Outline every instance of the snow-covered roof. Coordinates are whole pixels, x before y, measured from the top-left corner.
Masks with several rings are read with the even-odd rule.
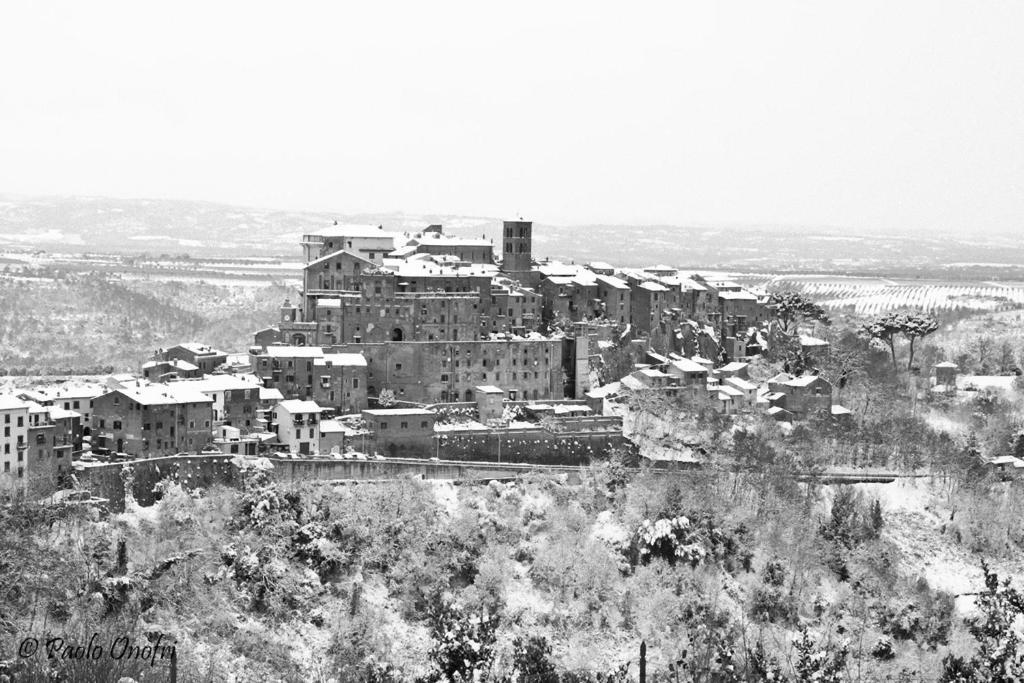
[[[10,410],[27,409],[29,408],[29,404],[19,399],[13,395],[0,395],[0,410]]]
[[[825,340],[807,335],[800,335],[799,341],[801,346],[809,347],[818,346],[830,346],[829,342]]]
[[[111,393],[120,393],[143,405],[169,405],[185,403],[212,403],[213,399],[207,396],[198,390],[177,382],[169,384],[129,384],[120,386],[112,390]]]
[[[176,381],[169,386],[182,386],[204,392],[214,392],[241,389],[251,389],[260,387],[260,380],[255,375],[241,374],[236,375],[228,374],[208,375],[200,379],[188,379]]]
[[[168,365],[177,369],[187,371],[193,371],[198,370],[199,367],[187,361],[178,359],[171,359],[169,360],[153,360],[145,362],[142,366],[143,370],[161,366]]]
[[[671,362],[672,366],[684,372],[693,373],[707,372],[707,368],[703,365],[702,365],[690,359],[682,358]]]
[[[54,406],[52,406],[47,409],[51,418],[55,420],[60,419],[64,419],[77,417],[81,417],[81,413],[74,411],[61,408]]]
[[[734,361],[725,365],[718,369],[721,372],[727,373],[732,372],[738,372],[748,367],[748,363],[736,361]]]
[[[745,392],[756,391],[757,387],[756,385],[748,381],[738,377],[732,377],[725,379],[725,383],[738,389]]]
[[[336,420],[332,419],[321,420],[319,425],[321,434],[343,433],[347,430]]]
[[[355,259],[367,265],[375,265],[373,262],[353,252],[346,249],[340,249],[342,250],[335,251],[313,260],[306,264],[306,268],[316,265],[335,259],[341,256],[347,256]]]
[[[432,416],[435,414],[431,410],[416,408],[399,408],[395,409],[368,409],[363,411],[363,413],[377,417],[400,416]]]
[[[604,284],[612,288],[617,289],[628,290],[629,286],[628,283],[619,278],[613,276],[597,274],[595,278],[597,282]]]
[[[745,291],[719,291],[718,295],[720,299],[733,300],[742,300],[755,301],[758,299],[755,295]]]
[[[274,357],[296,357],[315,358],[322,357],[324,354],[322,347],[314,346],[300,346],[272,345],[266,347],[265,354]]]
[[[493,245],[488,239],[479,239],[456,237],[442,234],[430,233],[425,233],[421,236],[411,239],[409,244],[416,244],[426,246],[459,246],[482,247],[493,247]]]
[[[620,384],[621,386],[631,390],[642,390],[648,388],[645,384],[631,375],[627,375],[620,380]]]
[[[376,226],[369,224],[340,224],[327,227],[308,234],[327,237],[380,238],[389,238],[393,239],[399,237],[399,233],[384,231],[382,226]]]
[[[318,413],[324,411],[315,401],[305,400],[291,399],[279,402],[277,406],[282,409],[291,414],[304,413]]]
[[[805,387],[810,385],[820,379],[824,381],[820,376],[814,375],[805,375],[791,380],[784,383],[788,386],[797,387]]]
[[[587,392],[586,395],[593,398],[604,398],[615,394],[619,392],[621,388],[621,384],[618,380],[599,387],[594,388]]]
[[[272,388],[260,387],[259,394],[259,399],[262,401],[278,401],[283,400],[283,395],[278,388]]]

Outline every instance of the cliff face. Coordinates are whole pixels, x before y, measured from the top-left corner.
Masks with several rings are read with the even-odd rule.
[[[687,357],[699,356],[711,360],[717,360],[721,354],[721,347],[709,328],[699,325],[695,322],[690,321],[680,326],[678,333],[682,347],[683,355]]]

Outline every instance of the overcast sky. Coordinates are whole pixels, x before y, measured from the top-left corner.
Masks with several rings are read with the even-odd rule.
[[[4,3],[0,9],[0,192],[202,199],[258,206],[348,212],[393,210],[507,217],[517,213],[539,221],[814,226],[880,230],[1024,231],[1024,2],[671,2],[667,3],[531,2],[286,3],[242,2],[76,2]]]

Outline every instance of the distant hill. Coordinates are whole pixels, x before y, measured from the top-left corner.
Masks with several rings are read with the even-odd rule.
[[[684,267],[765,272],[793,271],[866,272],[949,274],[955,280],[961,270],[996,269],[998,278],[1015,277],[1015,268],[1024,265],[1024,246],[1010,237],[988,236],[971,240],[942,235],[863,234],[835,229],[596,225],[562,226],[537,223],[534,228],[535,256],[583,262],[601,260],[628,267],[664,263]],[[83,252],[258,256],[296,259],[300,235],[330,226],[333,222],[383,225],[388,230],[413,231],[432,223],[443,223],[447,232],[467,236],[484,236],[500,244],[501,219],[452,215],[376,214],[343,214],[251,208],[196,201],[67,197],[24,198],[0,195],[0,249],[30,249]]]

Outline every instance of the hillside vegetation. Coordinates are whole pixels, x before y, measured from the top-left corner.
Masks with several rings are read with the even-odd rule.
[[[244,490],[189,491],[167,480],[158,505],[101,520],[77,510],[18,505],[1,509],[0,614],[7,627],[0,641],[0,659],[11,659],[19,676],[61,675],[66,680],[166,680],[168,662],[81,662],[13,657],[20,637],[46,632],[78,643],[92,634],[125,634],[141,643],[157,634],[177,647],[180,681],[635,681],[640,641],[645,642],[651,681],[817,681],[938,680],[949,671],[968,671],[965,681],[993,680],[971,672],[979,649],[952,594],[929,583],[921,567],[961,551],[962,539],[917,512],[890,512],[889,505],[849,487],[822,489],[770,474],[629,475],[613,461],[584,471],[580,484],[537,474],[512,483],[457,487],[414,480],[352,486],[274,484],[263,471],[251,470]],[[925,553],[908,543],[908,535],[930,539]],[[983,573],[975,569],[971,592],[984,592]],[[925,487],[921,492],[935,504],[942,495]],[[1002,517],[994,518],[992,533],[1002,532]],[[1000,616],[1013,618],[1013,608],[1004,604]]]
[[[262,287],[228,287],[208,284],[115,279],[89,274],[59,274],[37,273],[30,276],[0,276],[0,372],[7,374],[83,374],[135,370],[156,349],[184,341],[202,341],[226,350],[241,351],[247,350],[253,331],[276,321],[278,308],[289,291],[286,287],[269,285]]]

